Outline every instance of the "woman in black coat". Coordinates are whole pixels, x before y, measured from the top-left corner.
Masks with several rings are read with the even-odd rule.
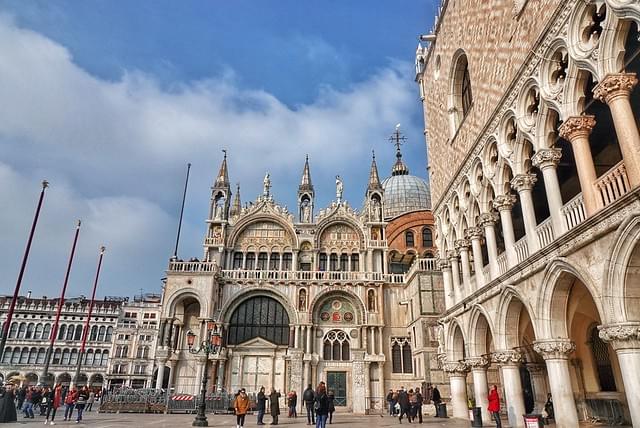
[[[257,395],[256,399],[257,413],[258,411],[257,418],[257,425],[264,425],[263,419],[266,409],[266,404],[267,398],[265,392],[265,388],[261,387]]]
[[[269,396],[270,404],[270,410],[272,418],[272,422],[271,425],[278,425],[278,416],[280,413],[279,399],[281,396],[280,392],[276,392],[273,387]]]

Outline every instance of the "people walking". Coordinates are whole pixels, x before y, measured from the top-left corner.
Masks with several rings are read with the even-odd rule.
[[[388,404],[389,410],[389,415],[394,417],[395,413],[395,407],[396,401],[394,396],[395,396],[393,389],[390,389],[386,397],[386,400]]]
[[[15,400],[16,398],[13,386],[12,384],[7,384],[0,388],[0,423],[8,423],[17,421],[17,414]]]
[[[88,388],[85,386],[78,392],[76,400],[75,407],[77,412],[76,423],[82,422],[83,414],[89,395]]]
[[[46,415],[45,424],[55,425],[54,421],[57,409],[61,405],[63,400],[62,397],[62,387],[59,382],[54,388],[52,392],[52,395]]]
[[[266,403],[267,399],[264,386],[262,386],[259,391],[256,398],[257,418],[257,425],[264,425],[263,420],[266,408]]]
[[[33,406],[33,397],[35,392],[35,388],[29,388],[26,393],[23,408],[24,417],[33,419],[34,417]]]
[[[21,386],[23,387],[18,388],[16,393],[17,401],[16,409],[21,410],[25,401],[27,392],[27,387],[25,386]]]
[[[333,414],[335,411],[335,395],[334,393],[331,389],[328,394],[329,402],[329,414],[328,419],[330,424],[332,424],[332,420]]]
[[[272,417],[272,421],[271,425],[278,425],[278,416],[280,412],[279,400],[281,396],[280,392],[276,392],[275,388],[271,388],[271,392],[269,396],[270,406],[270,413]]]
[[[326,428],[326,423],[329,412],[329,400],[324,382],[320,382],[316,391],[315,401],[314,406],[316,417],[316,428]]]
[[[500,400],[496,385],[493,386],[488,396],[488,411],[490,412],[496,423],[496,428],[501,428],[500,409]]]
[[[400,407],[399,422],[402,423],[402,419],[405,414],[411,423],[410,415],[409,411],[410,411],[409,397],[403,386],[399,390],[397,400]]]
[[[236,428],[243,428],[244,426],[245,417],[249,409],[249,399],[244,388],[242,388],[239,393],[236,397],[233,405],[237,419]]]
[[[78,393],[75,387],[69,391],[68,389],[64,398],[65,408],[65,412],[64,421],[70,420],[73,416],[73,412]]]
[[[423,397],[420,391],[420,388],[416,388],[415,391],[415,409],[413,413],[413,418],[418,417],[418,421],[419,423],[423,423],[422,407],[423,403]]]
[[[315,393],[313,389],[311,384],[308,384],[308,388],[304,390],[303,395],[303,400],[305,404],[307,415],[307,425],[315,424],[314,404],[315,400]]]
[[[89,393],[89,396],[87,401],[87,405],[85,409],[88,412],[90,412],[95,401],[95,393],[92,389]]]
[[[289,417],[297,418],[297,409],[296,411],[297,403],[297,394],[295,391],[291,391],[287,396],[287,403],[289,411],[288,416]]]
[[[434,385],[432,390],[431,393],[431,399],[434,405],[435,409],[435,413],[436,417],[439,417],[438,407],[441,402],[441,396],[439,391],[437,387],[437,385]]]

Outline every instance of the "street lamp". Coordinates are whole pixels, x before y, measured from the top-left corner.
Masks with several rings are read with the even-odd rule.
[[[222,349],[222,326],[212,320],[208,320],[206,324],[206,340],[202,340],[197,348],[194,346],[196,339],[196,335],[191,330],[187,332],[187,342],[189,353],[194,354],[198,354],[204,352],[205,356],[205,360],[202,381],[202,385],[200,401],[198,407],[197,414],[191,426],[204,427],[208,426],[208,422],[205,414],[206,406],[206,390],[208,378],[208,365],[209,355],[217,353]]]

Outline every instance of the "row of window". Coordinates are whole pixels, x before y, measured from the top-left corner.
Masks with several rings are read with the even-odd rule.
[[[331,253],[328,257],[326,253],[320,253],[318,261],[319,261],[318,268],[321,271],[351,271],[356,272],[360,270],[359,263],[359,253],[347,254],[343,254],[339,255],[335,253]]]
[[[433,247],[433,235],[432,230],[428,227],[424,227],[422,230],[422,247],[427,248]],[[413,231],[405,231],[405,243],[406,247],[415,247],[415,239]]]
[[[3,364],[19,365],[32,364],[44,364],[46,357],[46,349],[42,348],[14,347],[16,348],[7,347],[3,357]],[[53,353],[51,364],[56,365],[68,365],[75,366],[78,362],[78,349],[66,349],[56,348]],[[109,350],[102,351],[90,349],[85,353],[84,358],[83,365],[88,366],[106,366],[109,358]]]
[[[50,338],[52,327],[51,323],[42,323],[34,324],[36,323],[13,322],[9,332],[9,338],[18,339],[46,340]],[[82,339],[83,324],[61,324],[58,329],[57,340],[64,340],[69,341]],[[113,327],[97,326],[92,326],[89,341],[110,342],[113,332]]]
[[[246,253],[236,252],[233,257],[233,269],[260,270],[283,270],[287,271],[292,269],[292,262],[293,258],[292,253],[270,253],[270,254],[263,252],[258,253],[257,258],[255,253],[251,252]]]
[[[127,345],[116,346],[115,355],[116,358],[128,358],[129,352],[129,346]],[[136,351],[136,358],[148,358],[150,353],[150,346],[139,346]]]
[[[138,314],[137,312],[125,312],[124,317],[125,318],[136,319]],[[143,319],[156,319],[156,313],[151,313],[147,312],[143,314]]]
[[[128,364],[115,364],[110,372],[113,374],[128,374]],[[145,364],[137,364],[133,366],[133,375],[145,375],[149,366]]]

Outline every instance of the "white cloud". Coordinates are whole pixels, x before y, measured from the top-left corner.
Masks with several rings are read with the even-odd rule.
[[[77,292],[87,289],[99,243],[107,242],[110,257],[105,261],[105,280],[109,291],[101,294],[132,293],[139,288],[156,289],[171,250],[185,164],[190,161],[194,163],[182,246],[187,256],[200,256],[209,186],[218,169],[222,147],[229,150],[231,180],[241,182],[244,201],[259,193],[264,172],[270,170],[274,183],[274,193],[285,204],[292,205],[305,152],[311,155],[313,178],[320,196],[317,206],[325,205],[333,195],[333,176],[339,172],[346,180],[346,194],[356,206],[361,201],[367,176],[370,149],[387,145],[384,138],[398,121],[405,123],[415,109],[415,87],[401,72],[401,68],[411,70],[411,64],[396,63],[342,92],[324,87],[316,101],[292,109],[269,93],[237,87],[231,71],[220,78],[161,87],[153,77],[133,70],[125,73],[121,80],[107,81],[94,77],[73,62],[72,56],[66,48],[31,30],[19,28],[7,16],[0,16],[0,159],[0,199],[6,207],[0,211],[0,270],[6,274],[0,283],[4,292],[12,290],[38,192],[38,180],[47,177],[52,183],[45,206],[23,290],[30,288],[42,294],[56,294],[61,280],[76,217],[85,219],[79,251]],[[420,126],[412,124],[417,134]]]

